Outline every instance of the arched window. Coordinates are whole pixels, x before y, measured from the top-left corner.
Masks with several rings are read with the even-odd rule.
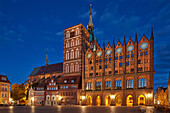
[[[66,57],[65,55],[67,61],[68,59],[69,61],[69,51],[66,51]]]
[[[67,40],[66,44],[66,48],[70,47],[69,46],[69,42]]]
[[[66,33],[66,38],[69,38],[70,36],[70,34],[68,30]]]
[[[133,88],[133,79],[127,79],[127,82],[126,87],[129,88]]]
[[[79,58],[79,52],[78,47],[75,52],[75,58]]]
[[[75,64],[71,63],[70,68],[70,72],[74,72],[74,65]]]
[[[79,28],[77,28],[76,31],[76,35],[79,35]]]
[[[147,79],[145,78],[139,78],[138,81],[138,87],[141,88],[146,88],[147,84]]]
[[[66,73],[69,73],[69,66],[70,65],[66,64]]]
[[[78,72],[79,70],[79,63],[77,61],[75,67],[75,72]]]
[[[121,89],[122,85],[122,81],[120,80],[116,80],[115,83],[115,89]]]
[[[79,39],[77,37],[76,42],[76,46],[79,45]]]
[[[74,50],[71,50],[70,57],[70,59],[74,59]]]

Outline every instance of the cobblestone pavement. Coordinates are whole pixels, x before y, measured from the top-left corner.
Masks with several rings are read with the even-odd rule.
[[[113,106],[109,107],[103,106],[97,107],[99,106],[12,106],[8,107],[0,107],[0,113],[144,113],[144,108],[142,112],[141,111],[139,107],[124,107],[126,106],[119,107]],[[153,113],[162,113],[157,111],[152,107],[149,107],[145,109],[151,109],[155,112]],[[145,113],[150,113],[150,111],[149,110],[145,110],[148,111]]]

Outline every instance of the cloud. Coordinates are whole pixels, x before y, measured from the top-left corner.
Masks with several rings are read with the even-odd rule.
[[[88,18],[90,13],[90,10],[82,14],[80,14],[79,18],[84,18],[82,19],[87,18]],[[96,17],[95,16],[97,12],[98,11],[95,11],[92,7],[92,17]]]
[[[57,32],[56,35],[59,36],[63,36],[64,34],[64,32],[62,30],[61,32]]]

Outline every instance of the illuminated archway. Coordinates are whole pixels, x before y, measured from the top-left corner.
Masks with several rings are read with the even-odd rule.
[[[118,94],[115,98],[115,102],[116,106],[121,106],[122,100],[121,96],[119,95]]]
[[[110,106],[111,101],[110,96],[106,96],[105,99],[105,104],[106,106]]]
[[[85,104],[89,105],[92,105],[92,98],[93,97],[89,96],[87,98],[87,103]]]
[[[129,106],[133,106],[133,99],[132,95],[128,95],[126,101],[126,105]]]
[[[100,106],[101,102],[101,100],[100,96],[97,96],[96,99],[96,105],[99,106]]]
[[[138,98],[138,105],[143,105],[144,107],[145,103],[145,96],[144,95],[140,95]]]

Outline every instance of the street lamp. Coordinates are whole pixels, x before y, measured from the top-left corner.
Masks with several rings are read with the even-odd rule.
[[[32,97],[31,100],[31,105],[35,104],[34,103],[34,97]]]
[[[148,93],[148,97],[151,97],[151,95],[152,94]]]
[[[82,99],[85,99],[87,97],[83,96],[82,95]]]

